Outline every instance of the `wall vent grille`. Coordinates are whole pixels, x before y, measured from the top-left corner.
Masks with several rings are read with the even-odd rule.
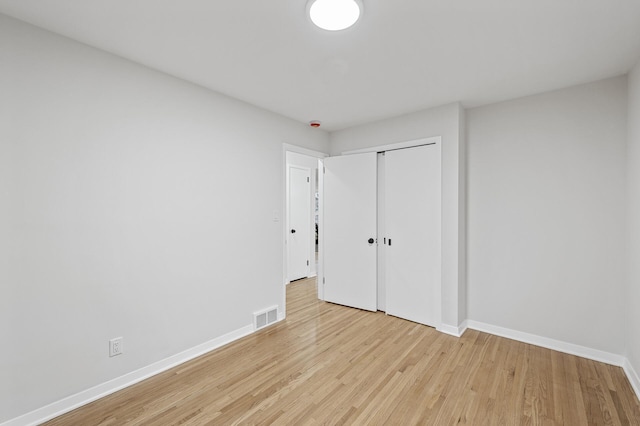
[[[268,308],[264,310],[254,313],[254,329],[258,330],[276,322],[278,317],[277,312],[277,306],[273,306],[275,307]]]

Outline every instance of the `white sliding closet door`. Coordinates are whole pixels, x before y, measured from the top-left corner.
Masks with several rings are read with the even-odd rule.
[[[441,259],[441,177],[440,144],[435,144],[385,152],[385,183],[386,271],[386,312],[392,315],[435,327],[439,326],[439,318]]]
[[[375,152],[324,158],[324,205],[323,209],[324,265],[324,300],[331,302],[362,309],[375,311],[377,306],[376,265],[376,177],[377,155]]]

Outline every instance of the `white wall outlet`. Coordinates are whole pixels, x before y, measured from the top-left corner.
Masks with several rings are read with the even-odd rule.
[[[111,339],[109,342],[109,356],[112,357],[123,354],[123,340],[122,336],[117,338]]]

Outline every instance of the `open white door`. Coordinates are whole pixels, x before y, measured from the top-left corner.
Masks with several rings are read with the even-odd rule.
[[[289,168],[289,203],[287,241],[288,245],[288,280],[291,281],[309,276],[311,226],[310,217],[310,201],[311,197],[310,186],[310,169],[291,166]]]
[[[324,300],[331,302],[362,309],[375,311],[377,307],[376,262],[376,173],[377,153],[367,153],[325,158],[324,163],[323,213],[324,217],[323,241],[324,263]]]
[[[385,152],[385,177],[386,267],[386,313],[434,327],[439,327],[441,287],[441,179],[440,144],[424,146]]]

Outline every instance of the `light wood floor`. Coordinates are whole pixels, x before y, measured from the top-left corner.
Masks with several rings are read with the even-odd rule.
[[[448,425],[453,424],[494,425],[640,425],[640,404],[620,368],[471,330],[460,339],[439,333],[430,328],[379,313],[372,313],[316,301],[315,280],[308,279],[288,285],[288,315],[285,321],[47,423],[53,425],[197,425],[262,424],[312,425],[325,424]]]

